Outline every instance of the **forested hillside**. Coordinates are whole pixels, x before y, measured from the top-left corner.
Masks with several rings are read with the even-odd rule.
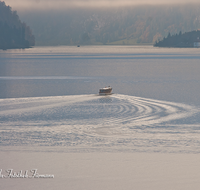
[[[177,34],[171,35],[170,32],[166,38],[165,37],[161,40],[155,43],[154,46],[157,47],[195,47],[195,43],[199,43],[200,42],[199,37],[200,39],[200,32],[198,29],[197,31],[193,31],[184,33],[179,32],[179,34]],[[196,45],[196,47],[199,47],[199,45]]]
[[[36,37],[36,45],[55,45],[100,44],[135,44],[148,43],[152,44],[157,41],[162,39],[167,36],[169,32],[173,35],[182,31],[182,33],[199,29],[200,27],[200,4],[196,5],[166,6],[143,6],[124,8],[112,8],[91,10],[89,9],[80,9],[61,11],[52,10],[50,11],[45,11],[21,12],[20,16],[24,21],[29,23]]]
[[[12,11],[11,8],[11,7],[5,5],[5,3],[0,1],[0,49],[4,49],[23,48],[27,48],[31,46],[34,46],[35,42],[35,39],[31,32],[30,28],[24,23],[21,22],[18,16],[16,11]]]

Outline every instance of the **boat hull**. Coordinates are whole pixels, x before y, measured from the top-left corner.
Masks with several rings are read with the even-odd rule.
[[[99,91],[99,95],[108,95],[112,94],[112,88],[110,87],[104,87],[106,88],[101,88]]]
[[[99,95],[111,95],[113,93],[99,93]]]

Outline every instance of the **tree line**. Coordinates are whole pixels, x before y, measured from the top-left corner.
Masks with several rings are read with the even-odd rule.
[[[5,2],[1,2],[0,0],[0,49],[4,49],[23,48],[28,48],[35,45],[35,39],[34,35],[32,35],[31,29],[26,24],[21,22],[18,16],[16,11],[12,11],[11,7],[10,6],[6,6]]]
[[[194,47],[194,43],[196,42],[200,42],[199,37],[200,39],[200,32],[199,30],[195,30],[197,31],[186,32],[182,34],[181,30],[178,34],[171,35],[170,32],[167,37],[165,37],[157,42],[155,42],[154,46],[157,47]]]
[[[199,14],[200,10],[200,4],[194,5],[184,5],[174,6],[170,5],[160,6],[136,6],[127,8],[87,9],[61,10],[58,11],[54,10],[49,11],[47,10],[38,11],[20,12],[20,18],[23,18],[31,27],[36,37],[36,45],[75,45],[111,44],[115,45],[118,44],[130,45],[135,44],[153,44],[157,41],[162,39],[167,36],[169,32],[173,35],[180,31],[184,32],[196,30],[200,28],[200,18]]]

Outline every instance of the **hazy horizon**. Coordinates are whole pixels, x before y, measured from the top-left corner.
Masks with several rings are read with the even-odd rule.
[[[47,2],[46,0],[28,1],[23,0],[15,2],[11,0],[7,0],[6,3],[13,2],[12,10],[16,10],[21,21],[27,24],[35,37],[35,45],[42,45],[103,45],[101,44],[119,45],[152,44],[166,37],[169,33],[173,35],[182,32],[187,32],[200,29],[200,18],[199,14],[200,10],[200,4],[183,4],[186,0],[178,5],[166,5],[152,4],[157,1],[149,1],[150,5],[144,4],[136,5],[139,1],[133,1],[135,6],[131,6],[125,7],[129,1],[122,2],[118,0],[114,6],[111,0],[101,1],[102,5],[109,5],[104,2],[110,3],[110,7],[108,6],[103,8],[99,3],[94,3],[94,1],[79,1],[76,0],[72,3],[60,0],[56,3],[51,0]],[[85,5],[78,4],[81,2],[85,2]],[[93,8],[88,8],[90,3]],[[142,0],[143,4],[148,0]],[[22,8],[15,8],[14,4],[17,6]],[[121,3],[124,6],[117,6]],[[173,3],[177,3],[180,1],[176,1]],[[62,10],[58,8],[62,6]],[[69,8],[72,6],[76,8]],[[69,9],[67,9],[67,4]]]
[[[191,4],[200,3],[199,0],[165,0],[161,1],[155,0],[122,0],[103,0],[96,2],[98,1],[92,0],[76,0],[72,1],[68,0],[57,0],[56,2],[52,0],[5,0],[4,2],[15,10],[33,9],[44,10],[56,10],[60,9],[62,10],[74,8],[104,8],[125,7],[143,5],[176,5]]]

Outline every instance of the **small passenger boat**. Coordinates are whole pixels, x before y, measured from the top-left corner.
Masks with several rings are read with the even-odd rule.
[[[110,86],[103,88],[99,89],[99,95],[108,95],[112,94],[111,91],[112,93],[112,88]]]

